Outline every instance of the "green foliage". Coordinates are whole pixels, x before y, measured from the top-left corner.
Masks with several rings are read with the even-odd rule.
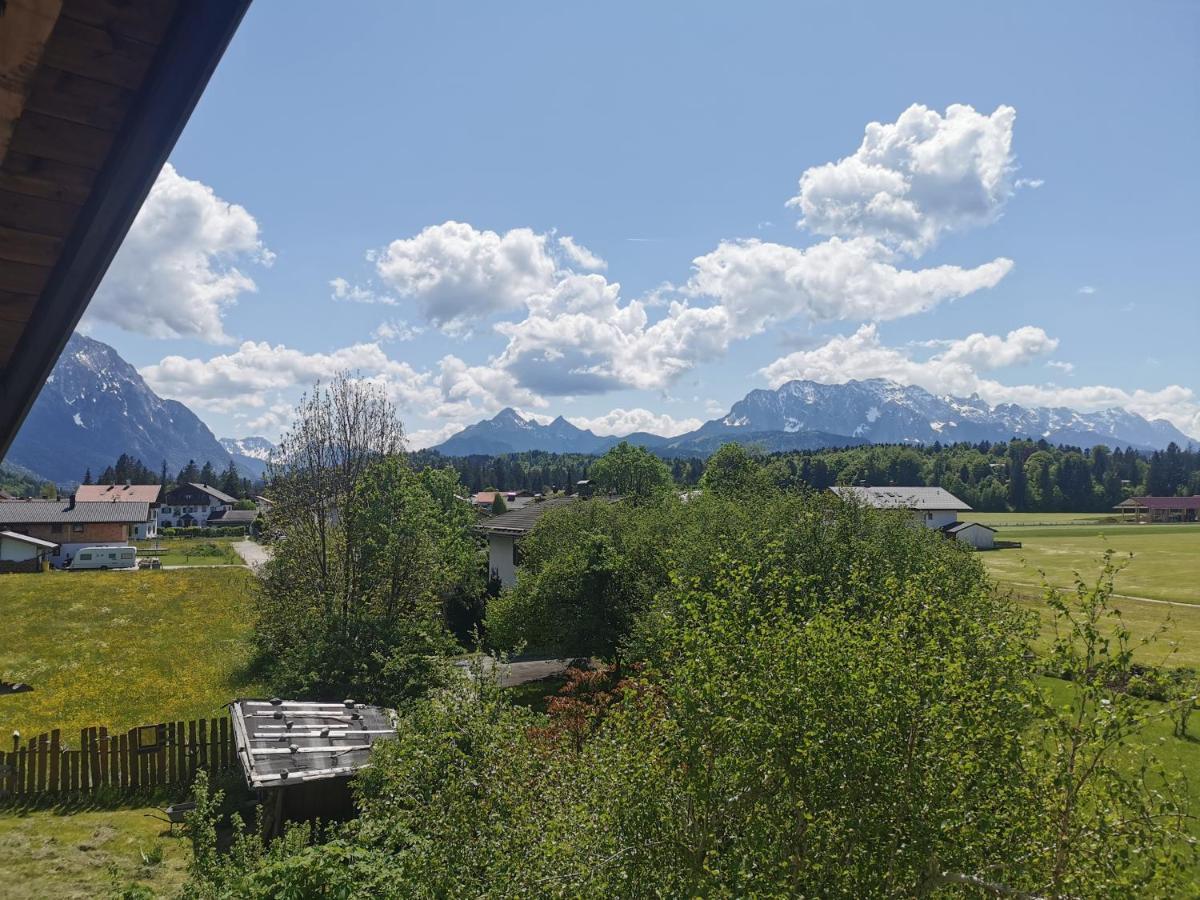
[[[738,443],[729,443],[724,445],[713,454],[707,462],[704,474],[700,483],[703,489],[722,496],[732,497],[753,495],[761,491],[764,485],[762,477],[761,455],[755,453]]]
[[[589,471],[589,477],[599,494],[613,494],[640,500],[656,496],[670,489],[672,482],[671,472],[660,458],[644,448],[631,445],[623,440],[593,463]]]

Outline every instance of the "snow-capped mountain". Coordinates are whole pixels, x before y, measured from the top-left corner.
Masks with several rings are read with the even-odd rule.
[[[257,436],[251,436],[242,438],[220,438],[219,442],[231,455],[248,457],[267,463],[277,449],[276,445],[268,439]]]
[[[249,477],[257,479],[265,477],[270,459],[277,449],[276,445],[268,439],[257,436],[240,438],[221,438],[220,443],[232,457],[240,470],[246,473]]]
[[[56,483],[79,482],[89,467],[95,477],[125,452],[140,460],[155,472],[165,460],[172,475],[193,459],[199,466],[210,461],[219,472],[232,459],[205,424],[182,403],[158,397],[145,383],[139,373],[110,346],[78,334],[72,335],[4,461],[23,466]]]
[[[1102,444],[1148,450],[1165,447],[1170,441],[1186,447],[1190,439],[1164,419],[1151,421],[1121,408],[1085,414],[1066,408],[1027,408],[1013,404],[992,406],[977,396],[962,398],[935,395],[917,386],[905,386],[882,378],[831,385],[807,381],[791,381],[774,390],[753,390],[734,405],[726,416],[709,421],[695,431],[669,439],[649,434],[629,435],[626,439],[666,455],[707,455],[725,442],[735,440],[760,444],[769,450],[806,449],[867,443],[912,443],[998,441],[1018,436],[1086,447]],[[560,417],[545,427],[507,408],[494,418],[466,428],[435,449],[450,455],[489,454],[533,450],[593,453],[602,452],[622,438],[604,437],[577,428]]]

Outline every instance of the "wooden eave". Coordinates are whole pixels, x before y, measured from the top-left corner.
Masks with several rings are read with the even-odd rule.
[[[91,298],[248,7],[250,0],[0,0],[0,441],[2,458]]]

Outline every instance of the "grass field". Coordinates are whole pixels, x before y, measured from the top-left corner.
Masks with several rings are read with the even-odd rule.
[[[1036,512],[972,512],[962,514],[963,521],[976,521],[996,528],[1005,526],[1056,525],[1079,524],[1120,524],[1120,517],[1110,513],[1083,513],[1061,512],[1040,513]]]
[[[51,573],[0,577],[0,604],[6,621],[0,644],[0,678],[32,684],[32,692],[0,696],[0,735],[16,730],[29,737],[58,726],[68,734],[82,727],[105,725],[111,729],[212,715],[235,696],[256,692],[244,673],[251,660],[252,603],[250,589],[254,576],[243,568],[215,568],[167,571]]]
[[[232,546],[234,538],[169,538],[163,539],[137,542],[139,557],[157,556],[165,566],[188,565],[241,564],[242,560]],[[157,547],[159,552],[151,552]]]
[[[981,554],[981,558],[993,576],[1003,583],[1035,586],[1041,582],[1040,569],[1053,586],[1071,587],[1076,570],[1090,580],[1098,572],[1100,559],[1105,550],[1111,548],[1119,561],[1127,564],[1118,579],[1117,591],[1129,596],[1184,603],[1200,603],[1200,525],[1143,525],[1139,526],[1068,526],[999,528],[997,539],[1021,541],[1021,549],[1001,550]]]
[[[155,896],[172,896],[182,884],[191,852],[186,837],[168,835],[167,824],[149,817],[150,808],[70,810],[42,809],[27,811],[5,810],[0,813],[0,883],[7,900],[33,900],[43,898],[90,898],[116,895],[117,889],[134,882],[152,891]]]

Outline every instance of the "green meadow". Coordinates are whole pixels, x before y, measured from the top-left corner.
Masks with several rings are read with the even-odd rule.
[[[0,735],[18,730],[27,737],[58,727],[68,735],[83,727],[103,725],[113,729],[214,715],[233,698],[255,690],[246,673],[252,660],[253,575],[243,568],[199,568],[166,571],[70,572],[0,576],[0,603],[6,622],[0,642],[0,679],[30,683],[33,691],[0,697]]]

